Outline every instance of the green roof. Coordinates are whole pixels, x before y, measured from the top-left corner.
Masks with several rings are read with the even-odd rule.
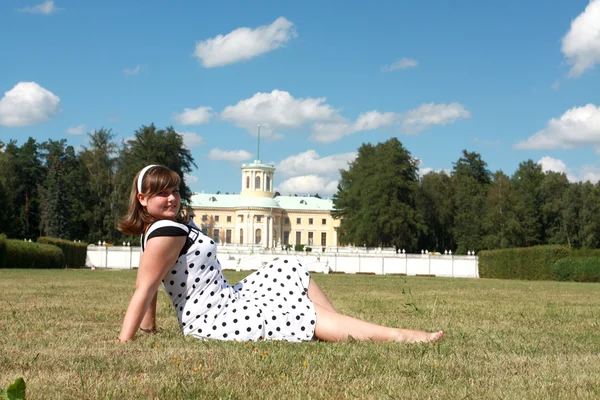
[[[244,196],[237,194],[216,194],[194,193],[191,198],[191,206],[197,208],[233,209],[238,208],[269,208],[302,211],[332,211],[334,208],[332,200],[306,196],[278,196],[274,198],[251,196]]]

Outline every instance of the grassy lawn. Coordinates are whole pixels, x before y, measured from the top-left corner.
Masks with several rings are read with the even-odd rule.
[[[115,342],[133,288],[136,271],[42,270],[0,270],[0,389],[22,375],[27,385],[28,399],[202,399],[225,398],[379,399],[418,398],[477,399],[585,399],[600,398],[600,284],[541,282],[355,275],[312,275],[341,312],[378,323],[425,330],[443,329],[447,334],[441,342],[427,345],[410,345],[350,342],[339,344],[312,342],[297,344],[278,342],[204,342],[181,336],[168,299],[160,289],[158,318],[162,334],[142,337],[123,346]],[[244,273],[226,272],[228,280],[233,284],[243,277]]]

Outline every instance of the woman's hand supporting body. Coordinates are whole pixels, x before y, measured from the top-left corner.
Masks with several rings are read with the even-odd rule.
[[[157,293],[158,286],[165,275],[176,262],[180,252],[186,241],[186,237],[182,236],[172,237],[167,236],[153,238],[149,240],[140,260],[136,283],[136,289],[128,306],[119,338],[121,343],[125,342],[133,338],[138,330],[143,319],[147,321],[155,319],[155,315],[147,315],[148,310],[152,311],[151,304]]]

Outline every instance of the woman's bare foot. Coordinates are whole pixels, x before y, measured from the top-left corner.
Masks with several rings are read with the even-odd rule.
[[[443,331],[433,332],[428,332],[402,329],[398,329],[395,341],[403,343],[426,343],[433,342],[439,340],[443,337]]]

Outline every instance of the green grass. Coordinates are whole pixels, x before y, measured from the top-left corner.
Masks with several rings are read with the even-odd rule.
[[[21,376],[26,380],[28,399],[198,399],[227,398],[377,399],[418,398],[475,399],[585,399],[600,398],[600,284],[403,277],[352,275],[312,275],[341,312],[378,323],[416,329],[432,330],[443,329],[447,334],[441,342],[425,345],[350,342],[338,344],[315,342],[296,344],[280,342],[204,342],[181,336],[167,297],[160,291],[158,317],[162,334],[142,337],[124,345],[116,343],[123,315],[133,289],[136,271],[42,270],[0,270],[0,388],[4,388]],[[237,282],[245,274],[225,272],[231,283]]]

